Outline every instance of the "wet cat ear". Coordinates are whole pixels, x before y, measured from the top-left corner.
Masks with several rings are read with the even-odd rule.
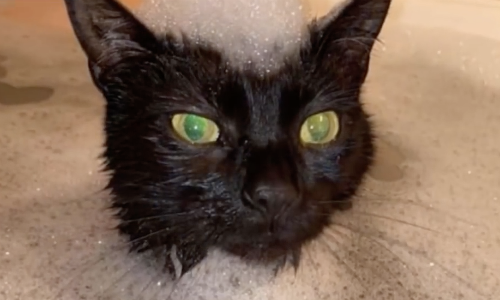
[[[311,26],[311,55],[317,61],[313,62],[318,66],[323,66],[336,72],[340,72],[346,84],[362,84],[368,72],[370,54],[374,44],[382,28],[389,10],[391,0],[350,0],[340,8],[334,9],[321,19],[315,21]]]
[[[126,57],[141,53],[147,52],[157,45],[157,41],[154,35],[122,5],[114,0],[65,0],[67,11],[74,31],[78,41],[83,49],[89,60],[90,64],[96,67],[103,68],[120,59]]]

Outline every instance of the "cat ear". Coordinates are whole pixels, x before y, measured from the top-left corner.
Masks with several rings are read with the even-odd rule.
[[[67,11],[74,31],[78,41],[89,60],[89,65],[102,69],[123,58],[146,52],[154,48],[158,43],[153,33],[148,30],[140,21],[135,18],[131,12],[115,0],[65,0]]]
[[[322,18],[314,22],[311,27],[311,54],[314,60],[316,66],[324,67],[341,75],[346,84],[362,84],[368,72],[370,54],[374,44],[382,28],[389,10],[391,0],[351,0],[339,9],[334,9]]]

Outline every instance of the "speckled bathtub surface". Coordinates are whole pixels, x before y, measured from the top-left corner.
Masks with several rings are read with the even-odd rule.
[[[500,300],[500,96],[500,33],[480,29],[493,27],[495,10],[499,29],[500,10],[494,1],[479,1],[489,11],[483,15],[467,1],[422,1],[412,1],[390,17],[375,51],[364,100],[377,126],[379,152],[376,165],[352,210],[339,214],[331,228],[306,250],[301,267],[296,274],[290,269],[276,277],[268,270],[246,265],[221,253],[215,253],[174,286],[148,258],[127,255],[125,244],[116,235],[110,212],[105,210],[107,195],[101,191],[106,179],[99,173],[102,138],[103,102],[88,78],[84,57],[71,33],[51,33],[43,27],[36,28],[0,16],[0,300],[51,300],[103,299],[112,300],[187,300],[210,299],[230,300],[349,299],[400,300],[435,299]],[[461,14],[463,22],[479,21],[468,27],[458,24],[453,28],[449,26]],[[427,15],[437,18],[419,25]],[[489,20],[491,26],[479,27],[484,20]]]

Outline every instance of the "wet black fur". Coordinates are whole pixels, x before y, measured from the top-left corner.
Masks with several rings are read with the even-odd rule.
[[[242,71],[227,64],[222,54],[212,47],[193,44],[186,38],[180,41],[168,36],[156,37],[120,5],[111,0],[66,0],[68,11],[78,39],[88,57],[92,79],[106,99],[105,133],[106,137],[104,157],[111,176],[108,187],[113,196],[113,205],[121,222],[119,230],[130,238],[133,250],[142,251],[154,249],[168,252],[174,244],[185,273],[202,260],[210,248],[217,247],[249,259],[266,260],[280,258],[291,252],[297,258],[303,245],[321,233],[335,210],[350,199],[356,191],[372,162],[373,150],[371,125],[360,101],[362,85],[368,72],[370,51],[384,21],[390,0],[354,0],[337,19],[324,18],[310,25],[310,41],[301,50],[300,59],[288,59],[280,70],[262,77],[249,69]],[[194,146],[180,140],[170,126],[170,117],[179,111],[200,114],[215,120],[221,130],[221,137],[215,144]],[[341,129],[339,138],[324,147],[304,147],[299,141],[299,127],[306,117],[325,110],[335,110],[340,117]],[[282,187],[284,192],[264,203],[282,212],[273,222],[255,206],[251,195],[255,186]]]

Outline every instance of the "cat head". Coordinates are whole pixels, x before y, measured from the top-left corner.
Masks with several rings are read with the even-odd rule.
[[[339,204],[347,203],[356,191],[371,164],[373,152],[371,125],[360,101],[360,95],[369,67],[370,52],[385,20],[391,0],[354,0],[324,17],[309,24],[307,39],[279,68],[262,76],[250,68],[237,68],[227,61],[224,52],[206,44],[194,42],[187,37],[181,39],[168,34],[154,34],[125,8],[113,0],[66,0],[69,15],[76,35],[88,59],[91,78],[106,100],[105,132],[106,136],[104,158],[110,174],[109,188],[113,196],[113,205],[121,222],[119,229],[130,237],[135,250],[169,249],[174,245],[184,273],[198,263],[211,247],[218,247],[248,258],[276,258],[296,250],[321,233]]]

